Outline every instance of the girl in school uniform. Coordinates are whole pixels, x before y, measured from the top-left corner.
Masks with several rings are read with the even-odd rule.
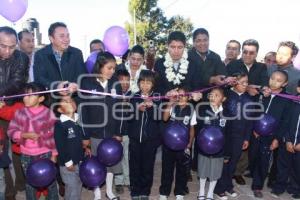
[[[225,163],[224,157],[224,153],[223,148],[220,152],[211,155],[204,152],[199,149],[198,160],[198,175],[200,179],[200,184],[199,193],[197,198],[198,200],[213,199],[213,194],[217,181],[221,177],[223,166],[224,161]],[[197,123],[199,124],[199,128],[205,128],[211,126],[219,128],[224,134],[226,120],[223,114],[223,103],[226,99],[222,88],[215,88],[210,92],[208,97],[209,103],[205,105],[200,106],[198,110],[198,114],[199,118],[198,117]],[[209,187],[207,195],[205,197],[205,185],[208,178],[209,180]]]
[[[81,115],[82,124],[84,129],[84,132],[90,136],[92,155],[97,156],[97,148],[101,141],[106,138],[114,138],[121,142],[122,139],[120,129],[120,122],[116,116],[118,113],[114,113],[114,105],[121,101],[113,96],[107,96],[91,95],[81,94],[81,104],[79,107],[79,111]],[[117,81],[117,79],[113,76],[116,68],[116,61],[113,55],[108,52],[98,52],[97,59],[93,71],[93,75],[82,79],[81,84],[81,89],[98,92],[104,92],[112,94],[121,94],[121,88]],[[112,188],[113,186],[113,176],[122,172],[121,163],[107,168],[106,183],[106,195],[109,199],[114,200],[120,199],[113,192]],[[95,188],[94,189],[94,200],[98,200],[101,199],[101,195],[100,186]]]

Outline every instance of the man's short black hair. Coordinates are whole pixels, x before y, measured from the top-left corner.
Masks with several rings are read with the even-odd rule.
[[[96,44],[100,43],[103,47],[105,50],[105,46],[103,42],[104,41],[102,41],[99,39],[95,39],[91,41],[89,46],[90,46],[91,49],[92,44]]]
[[[31,32],[27,29],[25,29],[21,31],[18,33],[18,40],[21,41],[23,37],[24,32],[25,33],[32,34],[32,32]]]
[[[56,23],[52,23],[49,28],[48,31],[48,36],[52,36],[53,38],[54,33],[56,28],[61,27],[67,28],[66,24],[65,24],[62,22],[54,22]]]
[[[169,44],[173,41],[179,41],[183,43],[185,46],[186,44],[186,37],[183,32],[179,31],[174,31],[170,33],[168,37],[168,44]]]
[[[200,28],[196,29],[193,33],[193,42],[197,37],[197,36],[201,34],[206,35],[209,39],[209,34],[207,30],[204,28]]]
[[[259,48],[259,44],[257,40],[253,39],[247,39],[249,40],[245,40],[242,45],[242,49],[244,46],[255,46],[256,48],[256,52],[258,52]]]
[[[18,38],[17,35],[16,31],[12,28],[7,26],[2,26],[4,27],[0,27],[0,33],[4,33],[8,35],[13,35],[17,38],[16,39]]]

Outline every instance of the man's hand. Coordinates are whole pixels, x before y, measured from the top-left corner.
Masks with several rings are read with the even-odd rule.
[[[294,151],[300,152],[300,143],[296,145],[295,145],[294,149],[296,150]]]
[[[55,156],[51,156],[51,159],[50,160],[54,163],[58,162],[57,161],[57,157]]]
[[[63,91],[58,92],[62,95],[65,96],[71,93],[73,93],[77,91],[78,87],[79,86],[75,83],[70,83],[67,81],[63,81],[65,82],[61,82],[58,86],[57,89],[67,89]]]
[[[279,144],[277,139],[274,139],[272,142],[271,147],[270,145],[270,150],[272,150],[272,151],[276,149],[277,147],[278,149]]]
[[[221,85],[227,83],[225,81],[226,79],[224,75],[215,75],[217,76],[212,76],[209,81],[210,84]]]
[[[122,142],[122,136],[113,136],[113,138],[114,138],[120,142]]]
[[[294,146],[292,142],[286,142],[286,150],[291,153],[295,153],[295,151]]]
[[[242,150],[246,150],[248,147],[249,146],[249,142],[248,141],[244,141],[242,148]]]
[[[200,92],[192,92],[191,94],[191,98],[194,99],[192,100],[196,102],[203,98],[203,94]]]
[[[66,167],[68,171],[70,171],[74,172],[76,170],[74,165],[70,165],[72,166]]]

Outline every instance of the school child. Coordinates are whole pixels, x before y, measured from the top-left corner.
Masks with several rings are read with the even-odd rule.
[[[199,200],[213,200],[213,193],[218,179],[221,177],[223,165],[224,162],[228,162],[228,160],[224,160],[224,150],[222,149],[218,153],[210,155],[204,152],[199,149],[198,160],[198,175],[200,179],[199,181],[200,183],[199,192],[197,198]],[[208,96],[209,101],[208,105],[203,105],[197,108],[198,115],[197,116],[197,120],[200,128],[206,128],[211,126],[219,128],[223,134],[225,130],[226,120],[223,113],[223,103],[226,99],[222,88],[216,88],[212,89]],[[207,194],[205,196],[205,185],[208,178],[209,180],[209,186]]]
[[[126,118],[126,113],[125,111],[130,108],[129,103],[129,99],[124,98],[120,106],[121,114],[121,120],[120,133],[122,134],[123,156],[122,163],[121,161],[122,167],[122,174],[116,175],[114,177],[115,189],[118,194],[123,194],[124,190],[123,186],[128,187],[126,188],[130,189],[129,167],[129,163],[128,150],[129,146],[128,129],[128,124]],[[122,94],[128,97],[129,97],[133,94],[132,93],[130,89],[130,76],[129,72],[125,69],[120,69],[116,71],[116,77],[117,77],[122,89]]]
[[[148,200],[153,182],[154,166],[157,148],[160,144],[159,121],[159,117],[158,107],[160,101],[156,99],[151,99],[153,96],[153,90],[155,83],[154,73],[149,70],[142,70],[138,80],[139,92],[133,95],[130,101],[134,111],[128,122],[129,151],[129,171],[131,190],[131,196],[133,200],[143,199],[144,200]]]
[[[229,161],[224,164],[221,178],[217,182],[214,192],[219,199],[228,199],[228,196],[232,197],[236,197],[237,193],[233,189],[234,187],[232,182],[232,178],[234,174],[236,167],[241,155],[243,150],[247,149],[249,145],[249,141],[253,126],[252,125],[251,117],[251,113],[246,112],[247,109],[251,109],[254,105],[250,103],[252,102],[250,97],[247,92],[248,80],[247,74],[241,73],[236,76],[236,82],[231,89],[228,90],[226,94],[226,101],[224,102],[225,116],[228,118],[225,129],[225,141],[226,141],[224,149],[228,157]]]
[[[170,149],[165,145],[162,146],[162,172],[161,177],[160,196],[160,200],[167,199],[171,192],[172,183],[174,178],[174,170],[176,167],[175,178],[175,186],[174,193],[177,200],[184,200],[185,191],[187,186],[188,175],[187,170],[187,165],[190,165],[190,151],[194,138],[194,127],[197,123],[196,118],[196,114],[193,105],[189,103],[189,94],[188,96],[189,88],[182,86],[177,89],[178,96],[170,99],[164,111],[163,116],[163,120],[168,123],[171,123],[175,121],[180,123],[184,126],[189,130],[189,142],[185,149],[180,151],[175,151]]]
[[[68,96],[62,96],[58,103],[57,111],[61,114],[59,120],[56,122],[54,132],[55,141],[58,153],[58,161],[60,172],[60,174],[65,185],[65,194],[64,199],[69,200],[80,200],[81,196],[82,184],[79,175],[79,163],[83,160],[85,151],[89,155],[90,151],[88,147],[89,143],[89,137],[83,134],[82,128],[78,123],[79,116],[76,112],[76,105],[74,101],[71,96],[67,95]]]
[[[300,128],[300,105],[298,100],[294,102],[290,102],[291,104],[289,112],[285,116],[289,119],[285,122],[287,123],[286,130],[283,140],[279,142],[278,158],[277,163],[277,178],[271,192],[271,195],[278,198],[287,189],[289,193],[291,193],[293,199],[300,199],[300,170],[299,172],[300,166],[300,136],[299,132]],[[298,97],[300,93],[300,80],[297,87]]]
[[[101,141],[106,138],[114,138],[121,142],[122,140],[120,129],[120,121],[114,106],[119,102],[119,99],[114,97],[114,95],[121,94],[121,88],[116,79],[113,75],[116,67],[116,61],[113,55],[108,52],[98,52],[97,59],[93,70],[93,74],[82,79],[80,88],[85,90],[108,93],[113,96],[106,95],[84,94],[80,94],[81,100],[80,110],[82,123],[83,124],[84,132],[90,136],[92,155],[97,156],[97,148]],[[113,178],[114,174],[120,174],[122,171],[120,163],[111,167],[107,167],[106,184],[106,196],[111,200],[115,200],[120,199],[113,192]],[[100,187],[94,188],[94,200],[98,200],[101,199],[101,192]]]
[[[22,167],[24,172],[25,173],[30,163],[37,159],[44,158],[50,159],[54,162],[56,162],[57,151],[55,146],[54,135],[54,124],[56,120],[53,112],[42,104],[46,98],[44,94],[30,95],[31,93],[43,91],[46,89],[44,87],[36,83],[27,83],[24,88],[26,94],[29,94],[23,97],[24,107],[16,112],[14,117],[11,121],[8,128],[8,136],[16,143],[20,144],[21,158]],[[48,186],[48,194],[47,199],[58,200],[57,184],[55,180]],[[36,194],[37,190],[26,182],[26,199],[30,199],[34,200],[37,199]]]
[[[267,136],[260,136],[254,131],[251,138],[250,153],[252,155],[253,161],[252,169],[251,169],[253,177],[252,185],[251,187],[253,191],[255,197],[259,198],[263,197],[262,191],[264,184],[266,178],[268,173],[272,151],[275,150],[282,141],[285,130],[285,125],[287,118],[285,114],[289,109],[289,101],[286,99],[275,95],[278,94],[285,94],[285,87],[288,82],[288,74],[284,71],[278,70],[273,72],[269,80],[269,87],[264,89],[263,93],[262,104],[264,107],[264,113],[265,113],[271,116],[275,119],[277,123],[277,127],[271,135]]]

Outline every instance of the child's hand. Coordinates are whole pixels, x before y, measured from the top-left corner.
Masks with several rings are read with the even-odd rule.
[[[0,101],[0,109],[4,106],[6,105],[4,101]]]
[[[143,101],[143,103],[140,103],[138,106],[138,110],[142,111],[143,113],[146,109],[146,105]]]
[[[249,146],[249,142],[248,141],[244,141],[242,148],[242,150],[246,150],[248,147]]]
[[[91,150],[90,148],[85,148],[85,156],[88,156],[90,159],[92,155]]]
[[[153,101],[151,100],[146,99],[144,103],[145,103],[146,107],[149,108],[153,106]]]
[[[294,146],[295,151],[300,152],[300,143]]]
[[[203,98],[203,94],[200,92],[192,92],[191,94],[193,101],[198,101]]]
[[[286,147],[287,151],[291,153],[295,153],[294,146],[292,143],[293,142],[286,142]]]
[[[229,161],[229,159],[224,159],[224,164],[228,163]]]
[[[55,156],[51,156],[50,160],[54,163],[58,162],[57,161],[57,157]]]
[[[271,95],[272,91],[269,87],[265,86],[262,88],[264,97],[269,97]]]
[[[37,140],[39,137],[39,135],[33,132],[24,132],[26,133],[22,133],[21,137],[25,138],[23,139],[28,139]]]
[[[122,136],[113,136],[113,138],[114,138],[120,142],[122,142]]]
[[[250,96],[254,96],[258,94],[259,94],[259,93],[256,87],[252,85],[248,85],[247,90],[247,91]]]
[[[277,147],[278,149],[279,144],[277,139],[274,139],[272,142],[271,146],[270,147],[271,152],[272,151],[276,149]]]
[[[254,131],[253,134],[254,135],[256,139],[260,136]]]
[[[227,77],[226,79],[225,77],[225,82],[228,83],[230,84],[228,85],[234,85],[236,83],[237,79],[236,77]]]
[[[75,171],[75,167],[76,166],[72,165],[68,167],[66,167],[68,171],[73,171],[71,172]]]

